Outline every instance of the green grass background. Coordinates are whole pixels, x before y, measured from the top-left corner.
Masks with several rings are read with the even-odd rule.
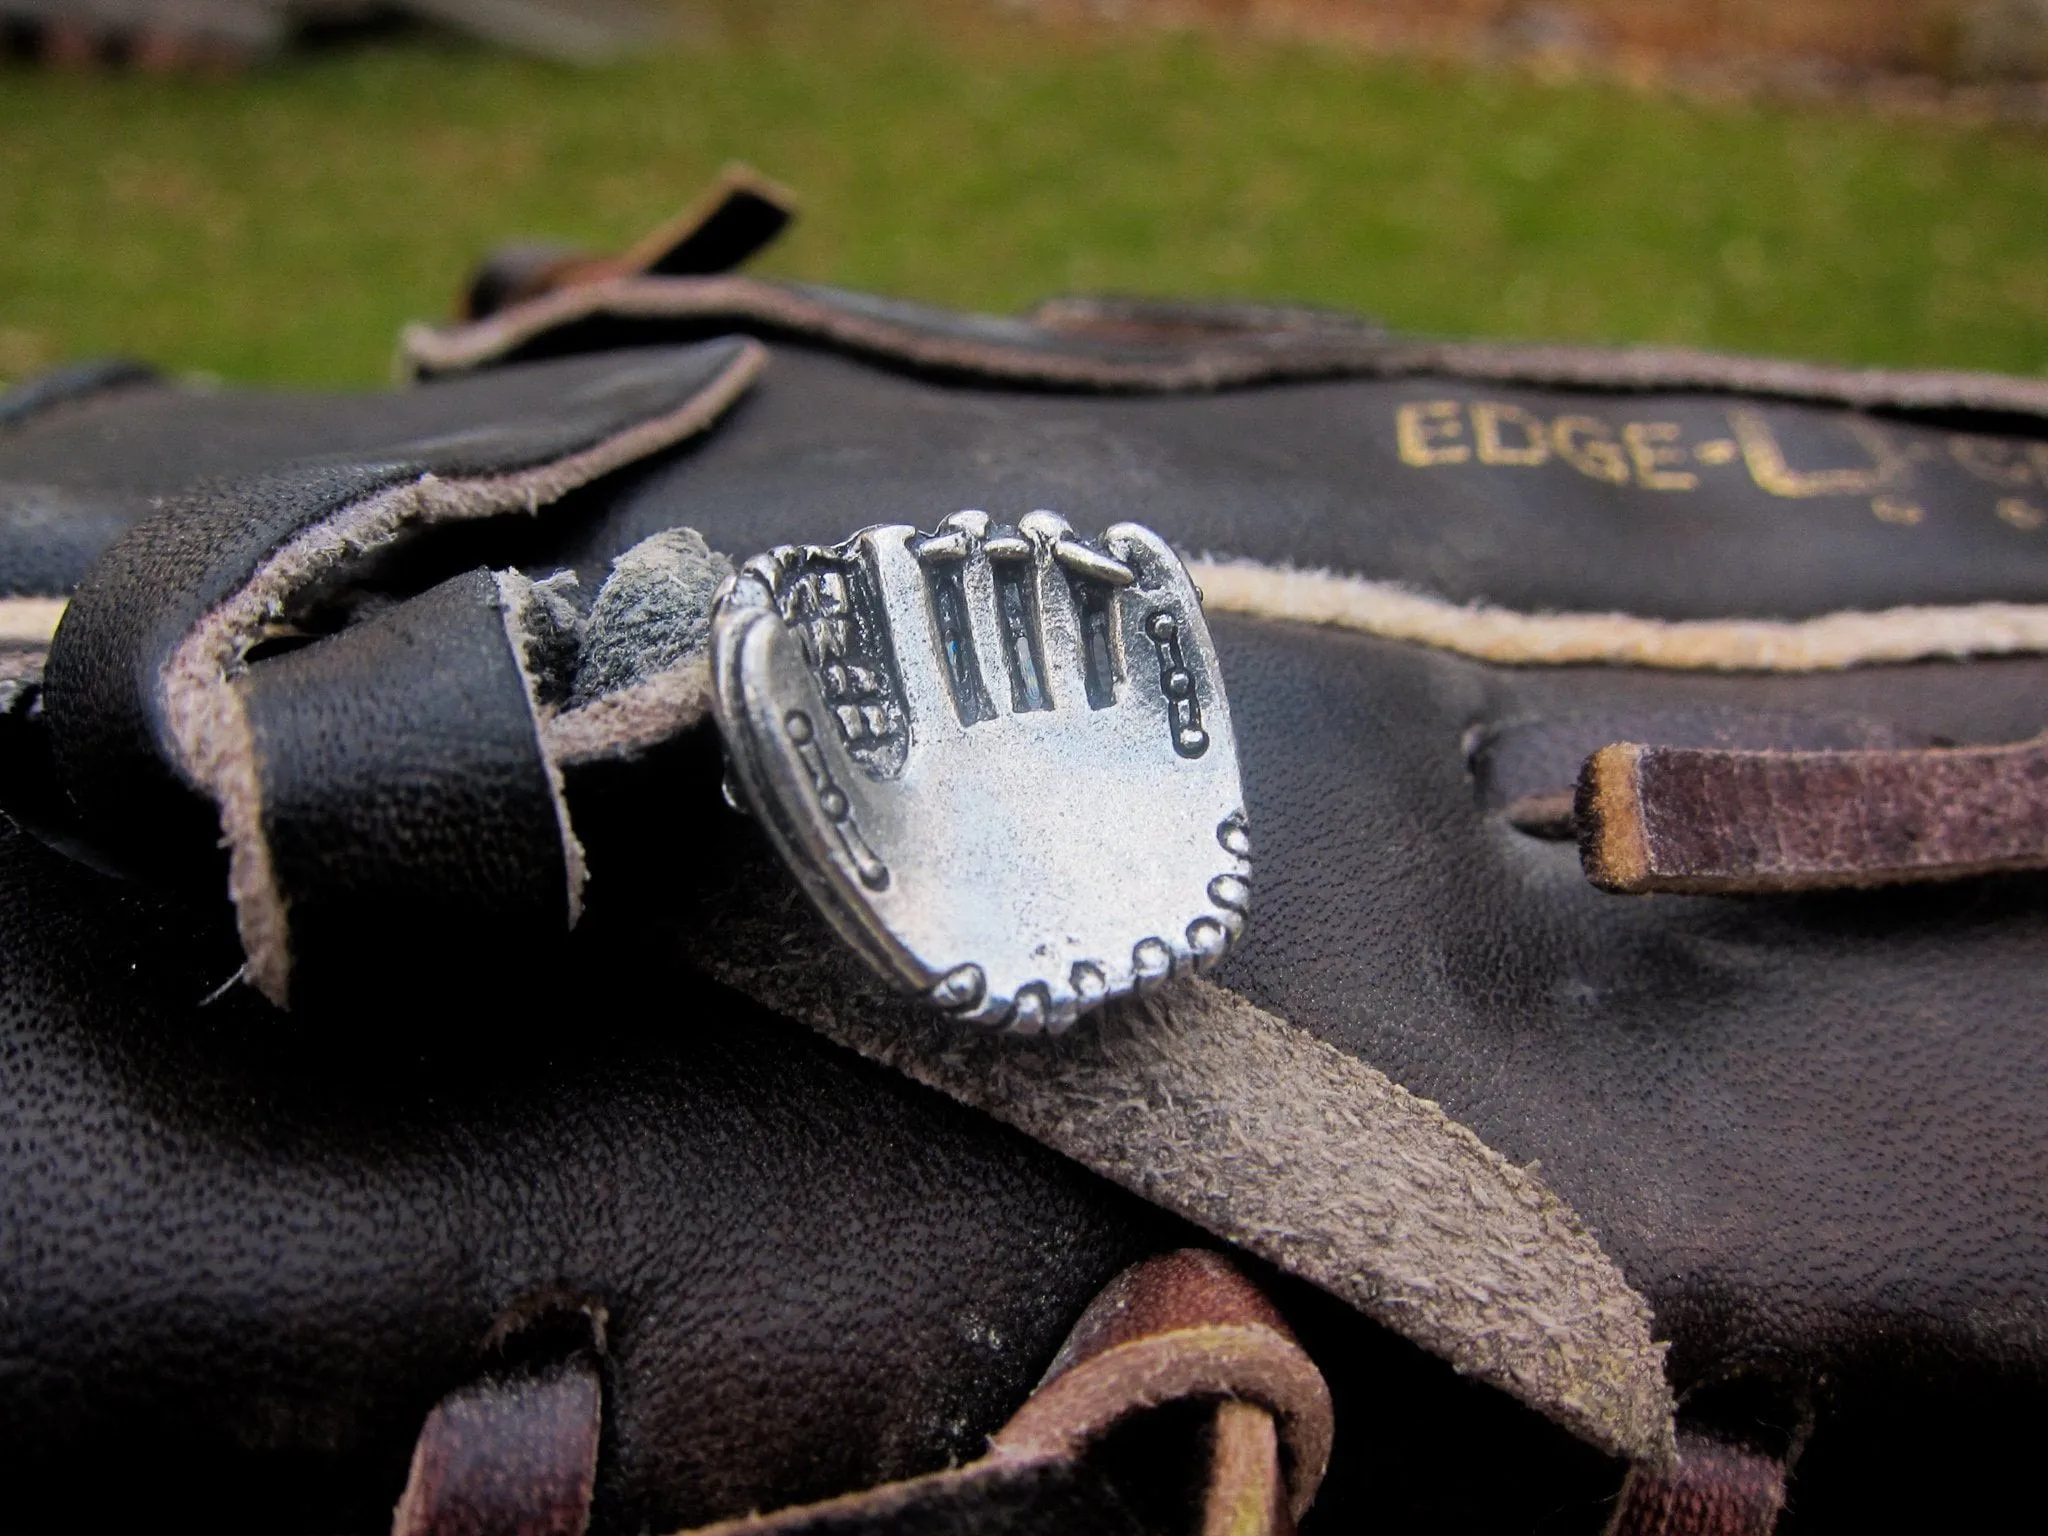
[[[1758,110],[1365,58],[1330,48],[1110,29],[1059,31],[1005,16],[985,0],[737,0],[700,13],[695,35],[664,55],[593,74],[546,66],[425,34],[319,51],[219,83],[0,69],[0,378],[82,354],[125,350],[178,369],[265,381],[373,383],[387,376],[395,329],[407,318],[441,316],[473,258],[507,236],[545,236],[616,247],[674,210],[727,158],[745,158],[800,192],[804,217],[760,270],[1000,311],[1071,290],[1266,296],[1344,305],[1422,332],[1688,343],[1868,363],[2048,370],[2048,133],[1868,117],[1848,108]]]

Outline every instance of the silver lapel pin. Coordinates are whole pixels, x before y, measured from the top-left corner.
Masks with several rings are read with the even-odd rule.
[[[1022,1033],[1062,1030],[1095,1005],[1218,961],[1241,931],[1249,895],[1249,848],[1234,735],[1215,652],[1188,572],[1157,533],[1128,522],[1087,543],[1057,514],[1035,511],[1010,529],[970,510],[951,515],[929,536],[903,524],[872,527],[833,547],[785,546],[747,562],[720,600],[714,624],[715,706],[739,788],[812,899],[841,935],[883,976],[965,1021]]]

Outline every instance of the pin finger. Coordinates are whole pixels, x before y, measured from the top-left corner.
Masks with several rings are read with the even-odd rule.
[[[1048,511],[1035,511],[1021,520],[1018,529],[1030,546],[1029,580],[1037,619],[1038,651],[1049,708],[1084,709],[1090,701],[1084,654],[1085,637],[1067,566],[1059,559],[1059,549],[1073,538],[1071,527],[1063,517]]]
[[[1181,561],[1157,534],[1137,524],[1119,524],[1105,532],[1104,547],[1132,570],[1134,581],[1119,597],[1120,620],[1133,680],[1149,672],[1156,680],[1154,687],[1135,691],[1163,701],[1172,748],[1184,759],[1205,756],[1211,743],[1206,716],[1217,707],[1217,692],[1204,660],[1211,651],[1198,595]],[[1151,658],[1149,668],[1139,658]]]

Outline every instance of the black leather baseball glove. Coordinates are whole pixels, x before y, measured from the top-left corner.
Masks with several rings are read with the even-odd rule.
[[[627,258],[516,251],[479,274],[464,323],[408,335],[414,386],[370,397],[194,390],[122,365],[72,371],[0,396],[0,1031],[0,1424],[20,1530],[186,1519],[235,1530],[449,1532],[1196,1530],[1841,1531],[1982,1520],[2020,1489],[2048,1381],[2048,1030],[2042,866],[2048,862],[2048,383],[1983,376],[1858,372],[1685,353],[1417,342],[1340,315],[1262,307],[1061,300],[1014,321],[726,275],[782,222],[773,190],[740,180]],[[714,601],[737,562],[966,509],[1157,529],[1199,584],[1235,728],[1253,865],[1248,923],[1228,957],[1034,1040],[979,1032],[896,992],[820,916],[759,820],[731,808],[712,709]],[[1117,844],[1117,818],[1076,814],[1073,835]],[[989,795],[1052,793],[1021,771]]]

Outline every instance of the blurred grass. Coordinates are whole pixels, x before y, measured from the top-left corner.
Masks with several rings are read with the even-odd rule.
[[[1442,333],[1679,342],[1853,362],[2048,369],[2048,133],[1875,119],[1838,109],[1760,111],[1367,59],[1327,48],[1115,30],[1063,31],[1005,18],[984,0],[732,0],[675,53],[600,73],[574,73],[423,35],[311,54],[223,83],[0,70],[0,378],[81,354],[127,350],[179,369],[270,381],[370,383],[384,378],[400,321],[442,315],[473,258],[511,235],[617,247],[675,209],[727,158],[744,158],[800,190],[805,217],[760,270],[1000,311],[1073,289],[1273,296],[1360,308],[1403,328]]]

